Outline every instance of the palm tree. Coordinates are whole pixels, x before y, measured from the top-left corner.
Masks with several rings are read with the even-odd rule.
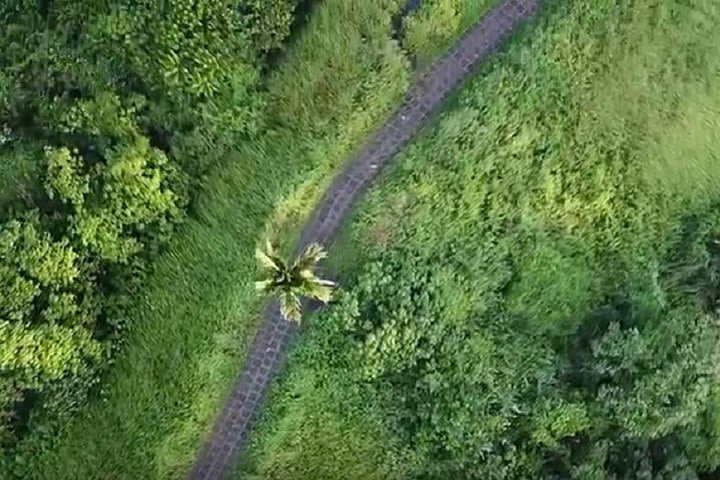
[[[327,253],[322,246],[316,243],[309,245],[301,255],[291,264],[284,261],[276,255],[270,242],[266,241],[265,250],[257,248],[256,255],[261,265],[267,271],[267,279],[256,282],[256,288],[261,291],[277,295],[279,300],[281,312],[285,318],[291,321],[300,322],[301,316],[301,297],[316,299],[326,303],[331,300],[334,283],[320,278],[315,275],[313,270],[319,261],[327,257]]]

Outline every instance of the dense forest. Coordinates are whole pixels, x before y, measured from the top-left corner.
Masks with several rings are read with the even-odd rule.
[[[100,2],[92,0],[60,1],[15,0],[0,2],[0,289],[0,443],[9,444],[40,415],[57,419],[76,409],[93,386],[122,334],[128,285],[140,279],[150,257],[164,244],[180,220],[199,178],[239,136],[252,136],[262,126],[264,102],[259,80],[269,52],[274,52],[289,33],[296,1],[153,0]]]

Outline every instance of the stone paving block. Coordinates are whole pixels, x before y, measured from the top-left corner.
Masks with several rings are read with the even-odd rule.
[[[516,26],[540,8],[541,0],[505,0],[492,10],[449,51],[422,74],[405,97],[405,104],[396,111],[385,125],[346,167],[329,188],[314,215],[307,223],[296,249],[297,254],[314,241],[329,246],[353,205],[380,171],[422,127],[440,106],[442,102]],[[239,451],[243,448],[272,383],[280,371],[285,360],[285,350],[298,335],[298,325],[283,320],[275,301],[268,304],[263,314],[263,323],[250,348],[244,370],[240,374],[204,449],[189,475],[191,480],[217,480],[225,477],[231,471]]]

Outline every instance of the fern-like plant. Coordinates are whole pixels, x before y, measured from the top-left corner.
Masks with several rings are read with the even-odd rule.
[[[330,301],[335,283],[318,277],[314,274],[314,269],[318,262],[327,257],[327,253],[322,246],[316,243],[309,245],[301,255],[292,263],[286,262],[277,256],[271,244],[268,240],[264,249],[256,249],[256,255],[261,265],[266,272],[267,278],[256,282],[256,289],[278,296],[281,312],[286,319],[290,321],[300,322],[301,316],[301,297],[320,300],[324,303]]]

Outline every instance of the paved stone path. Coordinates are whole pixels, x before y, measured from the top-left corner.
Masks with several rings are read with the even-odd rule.
[[[393,115],[385,125],[345,168],[326,193],[314,216],[306,225],[301,236],[297,251],[314,242],[329,246],[355,201],[360,197],[379,172],[420,129],[448,95],[462,82],[483,59],[487,57],[514,28],[538,9],[541,0],[505,0],[492,10],[448,52],[425,72],[408,94],[404,103]],[[265,311],[261,327],[249,351],[245,366],[236,382],[204,450],[198,459],[190,475],[192,480],[214,480],[223,478],[229,474],[241,449],[247,440],[254,422],[263,404],[263,400],[283,364],[286,349],[297,332],[297,325],[283,320],[276,303],[272,302]]]

